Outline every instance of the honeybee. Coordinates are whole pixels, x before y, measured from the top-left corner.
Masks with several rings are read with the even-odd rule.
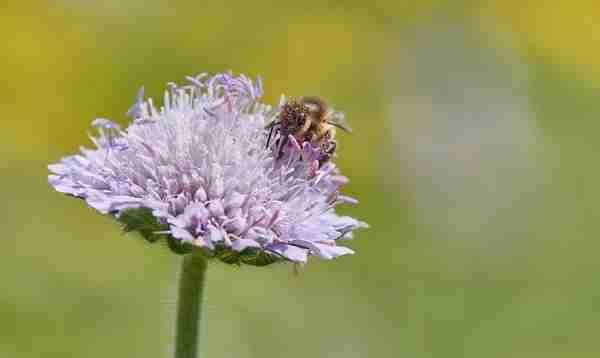
[[[338,144],[335,140],[336,127],[351,133],[351,129],[347,124],[343,113],[332,109],[325,101],[317,97],[307,96],[309,97],[302,97],[292,98],[283,105],[277,119],[265,127],[270,130],[267,141],[268,148],[274,130],[278,131],[280,135],[276,147],[281,148],[287,141],[290,134],[301,144],[305,142],[309,142],[314,146],[319,147],[321,151],[320,164],[329,161],[334,154]]]

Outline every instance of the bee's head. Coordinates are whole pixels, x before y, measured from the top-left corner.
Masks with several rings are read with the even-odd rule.
[[[294,99],[292,99],[283,106],[281,112],[279,116],[281,127],[289,133],[295,133],[300,130],[304,128],[310,114],[307,107],[300,102]]]

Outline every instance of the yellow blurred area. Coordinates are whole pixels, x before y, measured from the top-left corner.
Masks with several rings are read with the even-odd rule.
[[[600,23],[596,20],[600,14],[598,3],[592,0],[580,0],[576,1],[504,1],[490,2],[480,6],[476,13],[479,17],[481,27],[493,32],[508,33],[513,43],[521,48],[527,55],[541,58],[555,65],[565,66],[567,71],[576,73],[580,78],[595,81],[600,81],[600,49],[596,45],[600,39]]]
[[[305,273],[295,278],[290,267],[238,268],[216,263],[209,268],[205,345],[206,357],[580,357],[597,357],[600,351],[596,336],[600,315],[596,278],[600,274],[597,212],[600,172],[597,168],[600,65],[598,6],[592,1],[413,1],[313,1],[278,3],[266,1],[129,1],[59,0],[51,1],[9,1],[0,11],[0,106],[3,112],[0,121],[0,223],[2,227],[0,274],[0,357],[170,357],[176,271],[179,258],[134,236],[121,234],[115,222],[90,210],[80,201],[55,193],[47,183],[47,165],[92,144],[87,137],[92,119],[102,116],[127,125],[125,114],[142,84],[148,96],[159,99],[166,84],[200,72],[232,71],[263,78],[266,102],[276,104],[280,95],[319,95],[345,112],[355,132],[340,135],[339,165],[351,181],[344,192],[362,201],[357,207],[342,207],[340,211],[367,221],[372,228],[360,232],[350,245],[358,254],[333,261],[310,261]]]

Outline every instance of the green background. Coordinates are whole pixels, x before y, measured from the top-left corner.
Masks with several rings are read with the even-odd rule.
[[[167,81],[182,81],[185,75],[230,70],[264,78],[265,101],[275,105],[280,95],[318,94],[345,112],[355,130],[352,135],[340,135],[339,167],[352,179],[345,192],[360,199],[360,206],[339,209],[372,224],[350,243],[358,254],[333,261],[311,261],[302,275],[294,276],[289,266],[235,268],[214,262],[209,268],[204,329],[206,357],[597,357],[599,353],[600,303],[597,218],[600,93],[600,13],[593,1],[402,2],[368,1],[241,2],[225,1],[192,2],[58,0],[50,1],[9,1],[0,11],[0,227],[0,357],[169,357],[178,257],[131,235],[122,235],[113,220],[98,215],[79,201],[56,193],[48,186],[46,166],[90,143],[86,134],[94,117],[106,117],[126,125],[125,113],[142,84],[149,96],[159,98]]]

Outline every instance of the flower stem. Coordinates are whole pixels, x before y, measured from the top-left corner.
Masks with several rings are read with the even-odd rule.
[[[202,304],[206,269],[207,265],[206,259],[199,253],[194,252],[183,256],[182,264],[179,281],[179,288],[177,302],[177,309],[175,339],[175,358],[198,358],[200,349],[200,333],[202,313]]]

